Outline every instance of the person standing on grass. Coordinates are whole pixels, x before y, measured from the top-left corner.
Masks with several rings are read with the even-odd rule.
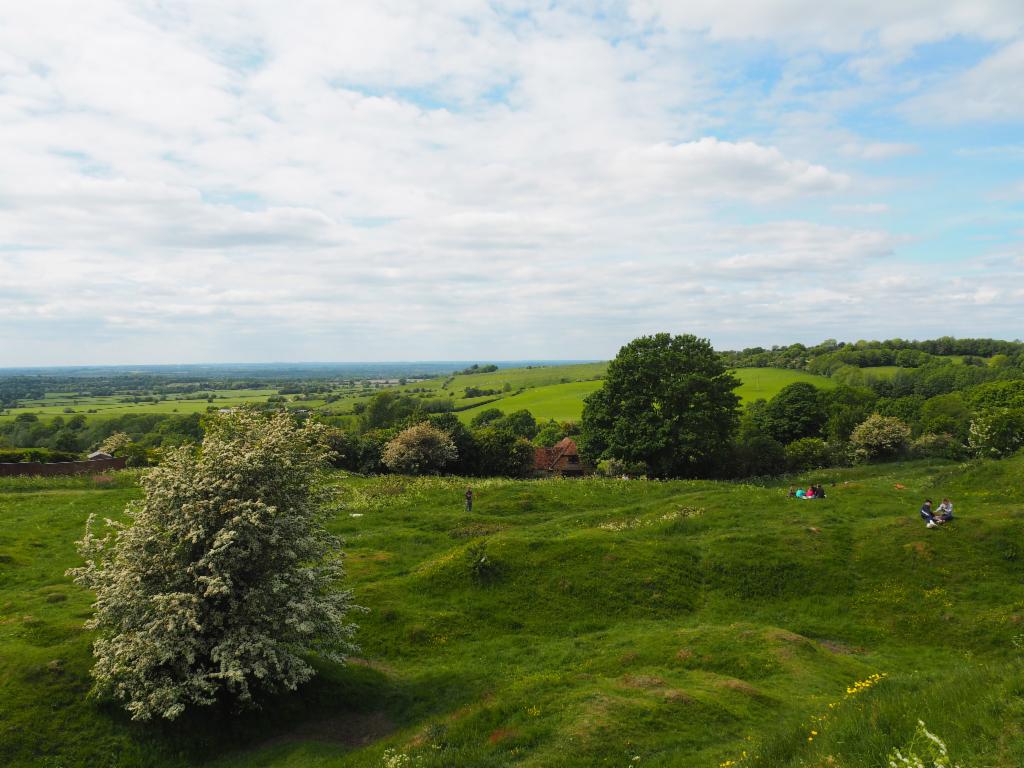
[[[465,494],[465,508],[466,512],[472,512],[473,500],[473,492],[471,487],[467,487]]]

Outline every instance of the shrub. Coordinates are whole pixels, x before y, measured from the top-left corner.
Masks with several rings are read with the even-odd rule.
[[[942,458],[955,459],[960,457],[963,452],[963,443],[953,436],[947,433],[926,433],[914,440],[910,446],[910,454],[915,458]]]
[[[850,441],[854,456],[859,461],[867,461],[891,459],[897,458],[905,452],[911,433],[910,427],[903,421],[895,417],[882,416],[876,413],[857,426],[852,433]]]
[[[131,437],[126,432],[115,432],[107,437],[101,444],[98,449],[113,456],[117,456],[123,453],[133,442]]]
[[[787,466],[790,471],[801,471],[821,468],[827,466],[831,463],[831,452],[827,444],[819,438],[803,438],[789,443],[785,448],[785,457]]]
[[[596,467],[598,474],[607,477],[625,477],[637,478],[646,476],[647,472],[647,466],[642,462],[630,462],[617,459],[605,459],[598,462]]]
[[[978,456],[997,458],[1008,456],[1024,446],[1024,409],[1000,409],[986,412],[973,420],[971,424],[968,444],[972,453]]]
[[[409,474],[422,474],[437,473],[458,459],[458,453],[452,438],[445,432],[424,422],[405,429],[386,445],[381,457],[383,463],[392,471]]]
[[[486,552],[487,540],[481,540],[470,545],[467,549],[466,555],[468,568],[471,579],[479,585],[484,585],[495,580],[499,573],[499,565],[495,559]]]
[[[96,690],[121,700],[134,720],[175,719],[189,706],[207,706],[227,697],[246,707],[260,694],[294,689],[315,674],[306,656],[315,650],[343,662],[354,627],[344,619],[352,608],[349,593],[336,588],[342,573],[338,540],[327,532],[319,481],[328,452],[320,425],[297,427],[285,413],[266,418],[247,409],[211,422],[200,450],[186,446],[169,450],[164,464],[142,477],[146,498],[127,507],[128,525],[114,523],[102,539],[93,534],[95,518],[91,515],[79,550],[86,564],[69,572],[78,584],[96,592],[95,615],[85,626],[99,630],[94,646]]]
[[[53,450],[42,448],[21,448],[19,449],[0,449],[0,463],[40,462],[45,463],[78,461],[82,458],[78,453],[69,451]]]
[[[479,451],[479,461],[478,470],[481,475],[488,476],[523,477],[530,473],[534,462],[534,446],[527,440],[504,430],[489,427],[476,431],[475,435]]]
[[[733,475],[737,477],[776,476],[786,472],[786,456],[784,446],[776,440],[766,435],[754,433],[740,440],[735,447],[734,454]]]

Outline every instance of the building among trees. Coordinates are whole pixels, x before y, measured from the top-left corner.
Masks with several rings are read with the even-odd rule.
[[[567,477],[582,476],[585,472],[585,466],[580,457],[577,445],[572,438],[566,437],[551,447],[536,447],[534,457],[534,475],[538,477],[550,477],[563,476]]]

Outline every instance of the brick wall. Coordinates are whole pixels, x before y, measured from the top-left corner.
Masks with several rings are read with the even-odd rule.
[[[84,474],[97,474],[112,470],[124,469],[126,458],[113,458],[83,461],[42,463],[38,462],[0,463],[0,476],[50,476]]]

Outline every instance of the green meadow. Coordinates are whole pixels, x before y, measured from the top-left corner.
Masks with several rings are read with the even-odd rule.
[[[89,514],[119,518],[126,503],[139,496],[133,472],[102,478],[0,480],[0,765],[51,768],[208,765],[220,768],[339,766],[746,766],[879,768],[892,748],[907,745],[919,717],[948,743],[953,761],[967,768],[1017,768],[1024,763],[1024,455],[999,462],[916,462],[822,471],[799,482],[824,481],[829,497],[822,501],[789,500],[786,482],[764,485],[703,481],[473,480],[477,501],[472,515],[461,510],[466,479],[333,476],[334,508],[331,527],[346,540],[348,583],[368,613],[358,616],[360,656],[344,667],[320,663],[321,676],[294,694],[265,701],[261,711],[236,716],[215,707],[170,725],[131,723],[114,705],[88,697],[91,633],[82,628],[92,599],[62,574],[78,561],[73,547]],[[959,518],[945,529],[926,530],[916,513],[924,495],[953,497]]]
[[[498,408],[507,413],[524,409],[529,411],[538,421],[546,421],[550,419],[557,421],[579,421],[582,415],[584,398],[601,387],[603,382],[597,380],[533,387],[521,393],[477,406],[459,413],[459,418],[468,424],[473,417],[482,411],[491,408]]]
[[[784,387],[797,382],[803,382],[810,383],[820,388],[827,389],[835,387],[836,383],[830,378],[797,370],[776,368],[740,368],[732,371],[742,382],[736,391],[743,402],[759,399],[770,399],[780,392]]]
[[[607,362],[503,369],[489,373],[441,377],[389,387],[398,391],[431,399],[449,398],[466,423],[484,408],[495,407],[507,412],[526,408],[539,420],[574,421],[581,417],[584,397],[600,387]],[[0,415],[0,422],[13,420],[21,413],[33,413],[43,420],[83,413],[89,421],[131,414],[186,415],[265,401],[278,391],[273,389],[248,389],[244,390],[212,390],[193,395],[176,396],[157,402],[121,402],[126,396],[81,397],[60,393],[49,393],[41,400],[28,401]],[[742,383],[737,392],[743,401],[761,398],[769,399],[790,383],[805,381],[823,388],[836,386],[829,378],[791,369],[741,368],[734,371]],[[365,404],[381,389],[341,388],[333,393],[339,399],[327,404],[324,399],[294,400],[292,406],[334,414],[350,414],[357,403]],[[465,398],[466,387],[495,391],[488,395]]]

